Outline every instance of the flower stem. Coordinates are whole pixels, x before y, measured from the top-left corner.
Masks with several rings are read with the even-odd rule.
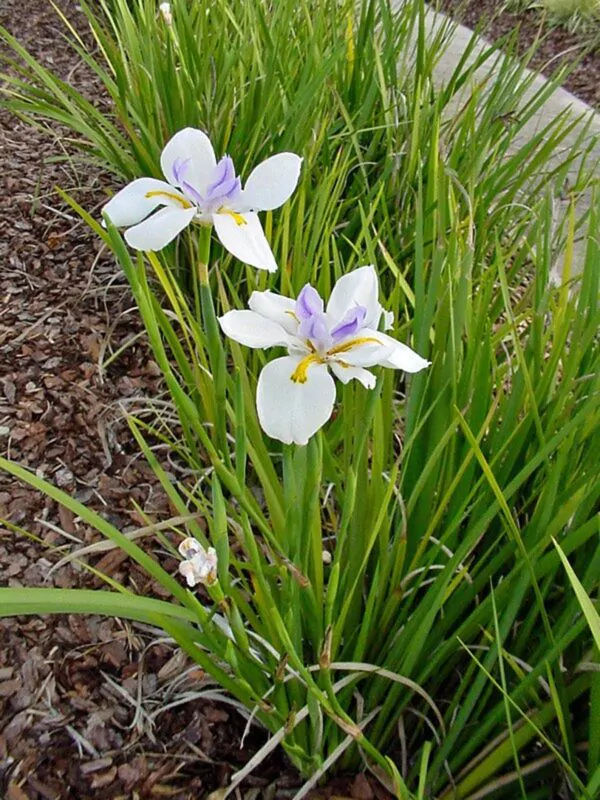
[[[198,274],[201,286],[209,286],[209,264],[210,256],[211,236],[212,230],[210,226],[203,225],[200,230],[198,255],[199,259],[198,268]]]
[[[203,322],[207,343],[207,347],[215,392],[215,409],[214,428],[216,432],[216,445],[229,465],[230,460],[227,448],[226,428],[227,424],[226,403],[226,361],[210,285],[208,268],[210,257],[211,234],[212,230],[209,226],[202,226],[200,234],[199,247],[198,276],[200,284],[200,302]]]

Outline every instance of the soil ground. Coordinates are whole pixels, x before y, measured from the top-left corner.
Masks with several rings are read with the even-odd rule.
[[[436,7],[468,27],[479,30],[489,41],[496,41],[510,35],[516,36],[516,47],[519,54],[525,57],[533,43],[538,43],[529,63],[529,67],[536,70],[549,77],[563,65],[569,66],[570,72],[563,84],[565,88],[595,109],[600,111],[600,48],[590,49],[584,36],[572,33],[562,26],[550,26],[538,7],[516,12],[507,10],[505,0],[439,0]]]
[[[95,214],[106,197],[102,176],[90,174],[67,157],[64,132],[59,129],[38,130],[0,110],[0,162],[4,189],[0,194],[0,451],[60,486],[125,531],[172,513],[152,474],[132,445],[121,409],[134,409],[161,392],[160,372],[151,357],[126,282],[108,254],[57,196],[53,187],[62,186]],[[153,628],[94,617],[55,617],[0,619],[0,797],[10,800],[102,799],[171,797],[180,800],[200,797],[224,784],[264,739],[257,732],[241,747],[245,721],[227,705],[200,696],[211,687],[206,677]],[[93,531],[68,511],[4,475],[0,476],[0,517],[33,533],[31,539],[8,527],[0,528],[0,586],[98,587],[98,579],[73,563],[53,572],[50,568],[70,547],[90,544]],[[2,0],[0,20],[39,59],[101,104],[103,95],[62,39],[60,23],[47,0],[27,0],[27,13],[23,14],[23,0]],[[285,797],[299,779],[280,757],[261,767],[260,775],[247,781],[246,794]],[[161,589],[114,551],[93,562],[95,567],[140,592],[161,596]],[[331,784],[322,795],[338,794],[369,800],[382,795],[363,775]],[[599,104],[600,85],[597,55],[586,75],[567,85],[588,102]],[[86,25],[75,0],[61,0],[59,6],[80,30]],[[168,570],[177,568],[154,540],[145,541]],[[471,23],[495,3],[484,0],[465,19]],[[129,343],[122,356],[105,366],[112,352]],[[134,511],[134,501],[146,516]]]
[[[54,192],[61,185],[95,214],[106,198],[101,176],[86,173],[69,159],[55,159],[66,151],[63,133],[60,129],[35,130],[5,111],[0,111],[0,159],[3,187],[0,197],[0,452],[60,486],[125,531],[146,524],[134,509],[134,502],[156,522],[172,514],[151,470],[132,446],[121,408],[136,408],[161,391],[160,378],[145,341],[130,292],[113,260]],[[199,797],[228,782],[230,774],[245,763],[263,737],[253,734],[241,749],[245,721],[227,706],[200,698],[211,684],[156,629],[93,617],[57,616],[0,620],[0,798],[37,800],[171,797],[180,800]],[[75,564],[49,572],[65,549],[92,542],[92,530],[70,512],[2,473],[0,477],[0,517],[35,534],[37,541],[0,527],[0,585],[94,588],[101,582]],[[62,39],[61,25],[48,0],[28,0],[25,16],[22,0],[2,0],[0,20],[38,59],[100,103],[102,95]],[[115,551],[94,560],[95,567],[139,592],[161,597],[161,589]],[[248,784],[285,786],[298,779],[279,759]],[[80,30],[86,24],[74,1],[62,0],[60,7]],[[133,339],[134,343],[108,367],[103,366],[112,352]],[[177,564],[146,540],[166,568],[174,572]]]

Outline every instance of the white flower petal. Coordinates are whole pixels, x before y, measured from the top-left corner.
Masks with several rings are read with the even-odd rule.
[[[187,202],[183,196],[170,185],[163,181],[152,178],[140,178],[132,182],[122,189],[103,207],[102,212],[107,215],[114,226],[123,227],[134,225],[146,218],[152,211],[160,205],[170,205],[183,207]],[[179,198],[181,202],[177,203],[175,198]]]
[[[382,348],[381,352],[382,358],[378,362],[374,362],[386,367],[398,369],[411,373],[415,373],[420,371],[430,365],[430,362],[423,358],[409,347],[384,333],[372,330],[364,329],[360,332],[361,336],[377,338],[381,343]],[[342,358],[346,359],[345,354]]]
[[[169,182],[174,185],[180,185],[173,170],[175,164],[183,165],[188,162],[185,171],[185,178],[202,196],[209,184],[216,164],[216,157],[210,140],[204,132],[198,129],[188,127],[175,134],[166,145],[162,152],[160,162],[163,173]]]
[[[213,214],[213,222],[218,238],[226,249],[238,259],[251,266],[273,272],[277,271],[277,265],[257,214],[253,213],[235,214],[223,212]]]
[[[197,584],[198,580],[195,568],[192,561],[182,561],[179,565],[178,570],[181,575],[185,577],[188,587],[192,588]]]
[[[408,373],[417,373],[429,366],[431,362],[423,358],[408,346],[391,338],[386,336],[393,344],[386,360],[382,364],[383,366],[402,370]]]
[[[394,311],[386,311],[384,308],[383,313],[383,330],[385,331],[389,330],[393,328],[394,320]]]
[[[251,296],[248,304],[250,308],[257,313],[281,325],[286,331],[292,335],[296,333],[298,326],[298,321],[295,314],[296,301],[269,291],[258,292],[254,291]]]
[[[245,184],[241,197],[236,203],[236,210],[259,211],[272,210],[278,208],[286,202],[295,190],[298,183],[302,161],[303,159],[293,153],[285,152],[270,157],[257,166],[250,174]]]
[[[349,338],[336,348],[337,352],[333,354],[337,361],[342,361],[350,366],[363,367],[370,367],[383,364],[389,356],[392,348],[385,340],[390,338],[373,329],[362,328],[356,336]]]
[[[260,315],[251,310],[233,310],[220,317],[218,321],[226,336],[246,346],[253,348],[266,348],[276,346],[287,346],[289,339],[289,335],[279,324]]]
[[[379,365],[390,368],[400,369],[412,373],[419,372],[430,364],[409,347],[384,333],[373,329],[363,328],[355,338],[342,343],[341,347],[348,347],[347,351],[343,349],[338,352],[337,359],[354,366],[369,367]],[[353,342],[357,343],[353,347]]]
[[[325,365],[311,364],[306,371],[306,381],[302,384],[291,379],[302,358],[288,356],[274,360],[266,365],[260,374],[257,389],[257,409],[261,426],[268,436],[288,444],[295,443],[303,446],[325,424],[332,414],[335,398],[335,382],[329,374]]]
[[[181,562],[178,567],[179,571],[186,579],[187,583],[190,589],[199,583],[211,586],[217,579],[217,555],[214,548],[209,547],[207,551],[200,545],[197,542],[198,548],[189,558]],[[180,546],[180,553],[182,547],[188,542],[196,541],[192,539],[186,539]]]
[[[150,251],[160,250],[175,238],[186,226],[190,224],[196,212],[196,208],[186,209],[168,207],[162,209],[139,224],[127,230],[124,235],[126,242],[133,248],[137,250]]]
[[[179,553],[186,559],[190,559],[194,555],[203,551],[202,545],[193,537],[188,537],[179,544],[178,549]]]
[[[193,556],[190,560],[195,570],[198,581],[204,583],[212,583],[216,574],[217,560],[215,548],[210,548],[206,551],[202,550]]]
[[[376,378],[372,373],[365,369],[348,365],[344,362],[333,362],[329,365],[336,376],[342,383],[346,384],[353,379],[358,380],[366,389],[373,389],[376,384]]]
[[[377,328],[382,310],[381,306],[378,300],[378,279],[374,266],[368,265],[354,270],[342,276],[336,283],[331,293],[327,308],[327,313],[333,325],[341,321],[349,310],[357,305],[361,305],[368,310],[363,324],[367,327]]]

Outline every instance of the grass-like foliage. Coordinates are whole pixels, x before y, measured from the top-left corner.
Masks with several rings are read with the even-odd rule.
[[[69,508],[148,571],[173,597],[172,603],[139,597],[110,580],[107,592],[2,589],[0,615],[73,611],[115,614],[159,625],[273,735],[247,769],[280,744],[307,779],[302,796],[330,769],[357,768],[363,759],[399,797],[594,798],[600,784],[600,704],[595,597],[599,588],[600,413],[597,202],[586,219],[555,224],[554,201],[577,148],[550,174],[544,166],[575,123],[566,117],[553,120],[532,139],[517,146],[519,133],[553,87],[527,93],[531,80],[519,65],[486,52],[471,66],[466,55],[444,88],[434,88],[433,72],[449,38],[447,24],[427,41],[422,7],[406,4],[394,15],[387,2],[173,3],[170,28],[149,1],[99,0],[100,9],[86,6],[96,45],[90,49],[71,31],[74,46],[99,76],[112,100],[107,116],[33,60],[5,31],[20,77],[9,77],[6,105],[36,121],[55,120],[77,133],[83,154],[124,180],[159,174],[158,155],[170,135],[189,124],[201,128],[243,168],[279,150],[290,149],[305,157],[301,186],[283,210],[267,214],[265,227],[281,270],[274,276],[259,275],[208,245],[207,235],[190,233],[160,254],[131,254],[113,226],[106,228],[69,200],[112,249],[127,276],[170,399],[130,419],[131,431],[178,513],[170,531],[216,548],[219,580],[195,594],[160,567],[160,558],[55,487],[4,459],[1,466]],[[255,409],[256,379],[266,357],[219,338],[214,309],[244,308],[252,288],[268,288],[293,296],[309,281],[326,297],[339,276],[366,262],[377,264],[385,307],[395,311],[395,335],[433,363],[411,378],[382,370],[372,392],[353,382],[339,387],[335,418],[304,447],[280,445],[262,435]],[[166,443],[189,477],[175,484],[156,458],[152,442]],[[588,242],[583,264],[573,264],[575,237]],[[473,82],[473,69],[488,65],[490,79]],[[583,168],[574,195],[592,182]],[[199,260],[210,266],[210,285],[197,268]],[[549,279],[558,264],[559,286]]]

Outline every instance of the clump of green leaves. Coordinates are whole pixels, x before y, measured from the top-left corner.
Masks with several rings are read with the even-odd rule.
[[[560,147],[574,124],[564,116],[549,121],[526,148],[513,145],[554,87],[552,82],[535,91],[520,62],[500,59],[493,48],[479,53],[474,38],[442,90],[434,90],[436,67],[452,35],[452,23],[441,21],[425,42],[425,18],[419,2],[393,9],[389,0],[366,0],[357,5],[349,0],[232,3],[221,0],[208,4],[178,0],[171,3],[172,25],[165,24],[154,0],[100,0],[94,4],[81,2],[90,26],[83,39],[63,14],[67,38],[104,90],[108,104],[103,108],[41,65],[6,31],[0,31],[4,44],[3,102],[8,108],[39,124],[60,123],[76,135],[72,143],[82,157],[113,174],[119,185],[141,176],[161,177],[158,156],[170,136],[188,125],[207,131],[218,155],[232,152],[241,175],[273,153],[288,150],[304,156],[304,182],[289,208],[290,217],[274,228],[266,217],[282,265],[291,267],[291,252],[303,252],[302,266],[288,271],[296,292],[321,267],[319,256],[333,239],[344,261],[363,245],[360,236],[365,220],[371,221],[393,259],[404,265],[414,260],[412,233],[420,179],[426,192],[435,175],[421,165],[443,145],[445,162],[455,175],[457,204],[462,218],[473,217],[477,260],[486,255],[491,231],[511,231],[547,185],[560,191],[570,167],[570,158],[548,175],[547,156]],[[170,266],[189,289],[189,253],[170,258]],[[244,269],[233,261],[227,269],[236,285],[246,278]],[[289,218],[303,222],[290,230]],[[481,67],[490,77],[481,80]]]
[[[571,213],[561,234],[553,215],[554,195],[576,150],[550,175],[544,165],[575,123],[566,117],[554,120],[531,141],[518,147],[515,139],[553,86],[520,101],[529,82],[519,65],[486,52],[472,66],[462,61],[444,89],[434,89],[434,65],[449,40],[447,25],[427,42],[422,8],[406,5],[394,16],[386,2],[314,3],[173,4],[173,28],[161,27],[153,3],[112,0],[101,17],[87,11],[105,66],[75,41],[110,93],[114,118],[100,123],[85,114],[85,101],[11,43],[25,64],[8,103],[22,114],[61,120],[85,137],[87,153],[124,179],[158,173],[158,155],[168,135],[186,124],[207,128],[236,159],[253,163],[273,150],[294,149],[307,159],[299,193],[265,225],[281,268],[268,287],[292,295],[309,280],[326,297],[338,276],[361,264],[375,262],[397,325],[394,334],[432,361],[431,369],[401,382],[387,372],[372,392],[351,384],[340,391],[337,417],[305,448],[282,447],[262,437],[253,400],[263,356],[215,340],[210,311],[244,307],[251,288],[266,288],[268,282],[216,250],[210,262],[210,293],[195,268],[209,259],[196,239],[156,255],[132,257],[115,229],[105,230],[81,208],[70,202],[113,250],[128,279],[172,403],[130,421],[132,432],[178,515],[170,524],[174,537],[193,536],[218,554],[218,581],[199,596],[186,590],[147,551],[64,493],[8,461],[1,466],[70,508],[147,570],[173,596],[172,604],[136,596],[113,581],[106,592],[3,590],[0,614],[54,611],[116,613],[160,626],[254,715],[273,737],[235,782],[280,743],[307,779],[302,795],[330,768],[356,768],[363,758],[399,797],[554,797],[567,786],[577,797],[592,798],[600,769],[597,732],[600,688],[592,637],[552,539],[558,540],[589,598],[597,592],[600,557],[598,530],[600,418],[597,203],[585,221]],[[184,464],[190,479],[172,482],[148,443],[158,438]],[[473,82],[474,68],[489,64],[489,88]],[[583,264],[572,262],[577,235],[588,242]],[[563,242],[559,287],[549,280]],[[583,170],[576,192],[592,181]]]

